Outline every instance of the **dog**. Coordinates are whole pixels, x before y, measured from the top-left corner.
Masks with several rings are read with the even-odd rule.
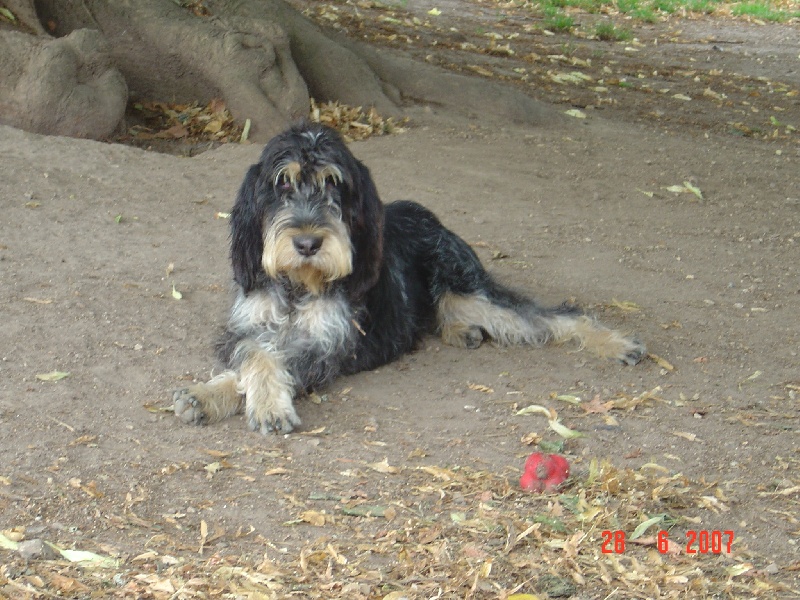
[[[210,380],[174,392],[174,414],[187,424],[207,424],[244,411],[250,428],[263,434],[289,432],[300,424],[293,400],[332,381],[335,377],[377,368],[413,350],[425,334],[438,333],[445,344],[474,349],[487,340],[499,345],[562,343],[572,340],[597,354],[631,365],[638,363],[647,351],[640,341],[603,326],[569,303],[549,309],[493,280],[468,244],[441,224],[437,217],[422,205],[404,200],[383,205],[367,167],[354,157],[337,131],[319,124],[299,123],[267,143],[258,163],[249,168],[231,212],[231,256],[236,292],[227,326],[216,351],[224,370]]]

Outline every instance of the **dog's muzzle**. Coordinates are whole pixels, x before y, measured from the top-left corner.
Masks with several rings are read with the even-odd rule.
[[[305,233],[293,236],[292,241],[294,247],[301,256],[310,257],[315,256],[322,246],[324,239],[322,236]]]

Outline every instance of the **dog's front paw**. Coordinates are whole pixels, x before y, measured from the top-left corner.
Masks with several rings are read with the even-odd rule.
[[[246,412],[250,429],[265,435],[272,433],[279,434],[284,434],[292,432],[295,426],[299,426],[301,422],[294,408],[291,396],[284,394],[266,394],[265,397],[255,398],[248,397],[246,403]]]
[[[241,410],[241,398],[236,389],[236,375],[231,371],[227,371],[205,383],[199,383],[173,392],[173,409],[176,416],[184,423],[195,425],[204,425],[218,421]]]

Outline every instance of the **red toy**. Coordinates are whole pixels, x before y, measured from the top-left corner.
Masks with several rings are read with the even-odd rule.
[[[569,477],[569,465],[566,459],[559,455],[550,455],[537,452],[529,456],[525,464],[524,472],[520,479],[520,485],[523,490],[531,492],[549,492],[554,490]]]

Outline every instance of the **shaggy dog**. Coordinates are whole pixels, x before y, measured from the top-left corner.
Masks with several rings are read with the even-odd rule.
[[[259,161],[248,170],[231,215],[231,256],[237,293],[217,354],[226,369],[209,381],[174,392],[174,412],[184,423],[208,424],[245,410],[250,428],[261,433],[287,433],[300,423],[293,402],[296,397],[328,383],[337,376],[376,368],[412,350],[423,335],[436,331],[448,345],[474,349],[487,339],[498,345],[561,343],[572,339],[593,352],[632,365],[640,361],[646,352],[643,343],[600,325],[570,304],[548,309],[494,281],[467,243],[443,226],[434,214],[416,202],[400,201],[383,206],[367,168],[353,156],[337,132],[318,124],[299,124],[269,141]]]

